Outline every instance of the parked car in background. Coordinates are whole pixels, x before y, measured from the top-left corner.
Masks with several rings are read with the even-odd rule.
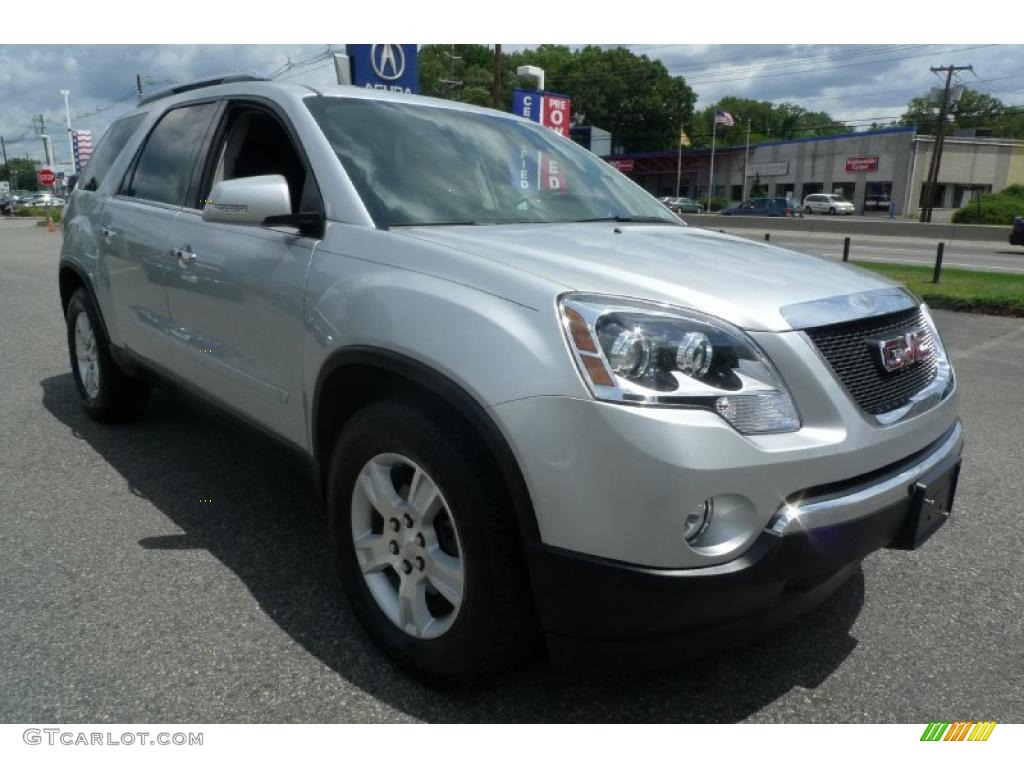
[[[795,212],[790,201],[785,198],[753,198],[737,205],[721,210],[722,215],[784,217],[793,217]]]
[[[805,197],[803,203],[803,210],[806,215],[814,213],[834,215],[851,215],[856,211],[853,203],[847,200],[840,195],[830,194],[812,194]]]
[[[684,213],[703,213],[705,209],[703,205],[685,197],[663,197],[658,200],[673,212],[677,214]]]
[[[17,209],[33,208],[62,207],[65,205],[65,201],[61,198],[51,193],[38,193],[22,198],[16,205]]]
[[[1020,245],[1024,246],[1024,217],[1015,217],[1009,237],[1009,243],[1012,245]]]

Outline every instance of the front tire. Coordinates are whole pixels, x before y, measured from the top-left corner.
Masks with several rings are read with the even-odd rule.
[[[407,398],[373,402],[353,417],[336,443],[329,467],[327,495],[329,521],[338,563],[340,580],[362,625],[389,657],[415,676],[435,685],[472,684],[503,675],[527,658],[536,644],[535,622],[517,526],[503,482],[472,435],[446,415]]]
[[[91,418],[103,422],[118,422],[136,417],[144,410],[149,390],[148,383],[128,376],[112,357],[109,344],[99,320],[99,312],[85,288],[79,287],[73,294],[68,304],[66,314],[67,337],[72,374],[84,408]]]

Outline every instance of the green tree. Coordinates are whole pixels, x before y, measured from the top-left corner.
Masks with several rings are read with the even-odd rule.
[[[971,128],[987,128],[992,130],[994,136],[1004,138],[1024,138],[1024,113],[1017,108],[1009,107],[999,99],[987,94],[965,88],[950,112],[952,116],[951,130]],[[941,103],[941,93],[935,95],[930,93],[914,98],[908,103],[907,110],[901,117],[901,123],[909,125],[916,125],[919,131],[931,133],[937,129],[937,118]]]
[[[682,78],[669,75],[663,64],[621,48],[606,49],[595,46],[574,49],[559,45],[542,45],[534,49],[504,53],[502,59],[501,107],[511,111],[514,88],[518,87],[535,88],[534,80],[519,78],[515,73],[519,65],[530,64],[544,68],[546,77],[545,90],[567,94],[572,98],[574,123],[594,125],[612,132],[614,143],[627,151],[662,149],[676,145],[679,127],[691,125],[696,96]],[[419,50],[420,87],[423,94],[483,105],[492,105],[494,49],[484,45],[426,45]]]
[[[716,130],[716,145],[721,146],[732,146],[743,145],[746,140],[747,122],[749,118],[751,131],[750,139],[752,144],[768,141],[776,141],[849,132],[851,128],[822,111],[810,111],[798,105],[790,103],[775,104],[771,102],[728,96],[696,114],[691,135],[694,146],[711,146],[713,120],[716,108],[726,111],[733,116],[735,123],[732,127],[719,125]]]
[[[420,48],[418,53],[420,88],[421,94],[485,106],[492,106],[494,49],[485,45],[470,44],[466,45],[426,45]],[[503,90],[503,97],[507,91],[508,103],[511,104],[511,87],[507,82]]]
[[[573,50],[566,46],[542,45],[535,49],[510,54],[505,63],[511,73],[522,64],[534,64],[546,70],[546,90],[565,93],[573,99],[574,123],[593,125],[612,132],[614,144],[627,152],[663,149],[677,145],[680,126],[691,126],[696,95],[682,77],[670,75],[661,62],[637,55],[622,47],[608,48],[589,46]]]
[[[36,191],[40,188],[36,178],[36,167],[33,161],[23,158],[10,158],[6,165],[0,165],[0,180],[9,181],[12,190],[17,189],[31,191]]]

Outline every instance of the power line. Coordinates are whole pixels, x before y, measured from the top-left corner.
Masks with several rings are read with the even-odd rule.
[[[893,53],[903,50],[910,50],[931,47],[926,45],[906,45],[900,46],[881,47],[877,49],[868,49],[847,54],[833,55],[824,54],[815,56],[797,57],[787,62],[780,62],[761,65],[751,64],[748,57],[743,64],[727,65],[723,68],[734,70],[730,72],[723,72],[703,77],[693,77],[694,81],[715,77],[721,74],[741,75],[745,72],[758,72],[768,70],[780,70],[803,66],[819,62],[827,62],[871,57]],[[697,73],[706,72],[716,67],[714,65],[695,70]]]
[[[960,52],[984,48],[993,47],[994,43],[985,45],[970,46],[886,59],[876,59],[855,65],[849,64],[842,64],[831,66],[815,67],[810,69],[796,70],[784,73],[788,75],[809,72],[816,72],[866,64],[878,64],[915,59],[947,53]],[[743,80],[763,79],[769,77],[776,77],[778,73],[719,79],[695,78],[691,80],[687,80],[688,84],[701,85],[706,85]]]

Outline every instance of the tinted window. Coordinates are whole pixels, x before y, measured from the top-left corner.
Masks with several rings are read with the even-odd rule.
[[[197,151],[203,139],[216,107],[215,103],[205,103],[174,109],[164,116],[150,134],[133,171],[122,186],[121,194],[176,205],[183,203],[192,172]]]
[[[657,201],[587,150],[540,125],[494,114],[384,100],[309,97],[307,105],[377,223],[389,226],[454,223],[486,224],[564,222],[613,217],[642,217],[677,224],[678,220]]]
[[[78,184],[82,189],[93,191],[97,190],[108,170],[139,126],[145,116],[144,113],[124,118],[116,122],[107,130],[81,175]]]

